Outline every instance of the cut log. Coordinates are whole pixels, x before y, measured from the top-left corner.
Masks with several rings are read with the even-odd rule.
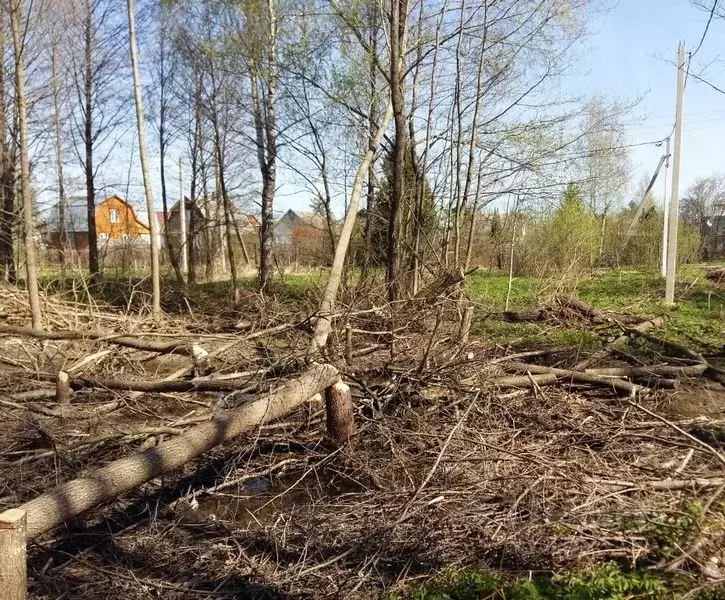
[[[164,354],[175,354],[194,357],[194,349],[192,345],[177,341],[172,342],[140,339],[135,337],[110,334],[98,331],[47,331],[24,327],[17,327],[4,324],[0,324],[0,334],[7,334],[30,337],[45,340],[80,340],[105,342],[138,350]]]
[[[584,372],[604,376],[627,377],[634,379],[646,379],[654,376],[677,377],[696,377],[704,374],[708,365],[700,364],[693,365],[678,366],[670,365],[662,365],[647,367],[617,367],[588,369]]]
[[[15,402],[35,401],[37,400],[54,399],[57,394],[56,390],[48,388],[49,389],[36,389],[23,392],[19,392],[12,394],[5,396]]]
[[[531,388],[536,385],[541,386],[554,385],[558,380],[556,375],[551,372],[546,374],[532,375],[519,375],[495,378],[489,381],[493,386],[504,388]]]
[[[632,396],[639,394],[647,393],[649,389],[645,387],[634,384],[615,378],[609,378],[589,373],[529,364],[512,361],[504,364],[505,369],[538,374],[554,374],[560,379],[567,379],[581,383],[587,383],[610,389],[615,392],[621,395]]]
[[[26,518],[26,511],[19,509],[10,509],[0,514],[0,597],[6,600],[24,600],[27,596]]]
[[[592,318],[599,318],[603,315],[599,310],[586,304],[580,300],[573,298],[560,296],[556,298],[562,308],[567,308],[585,317]]]
[[[70,384],[73,389],[93,388],[151,393],[192,392],[208,392],[240,390],[249,385],[249,379],[197,379],[185,380],[181,379],[169,380],[141,381],[135,380],[120,380],[97,378],[72,378]]]
[[[328,434],[334,443],[338,445],[343,445],[355,436],[356,432],[353,404],[351,390],[345,383],[340,380],[334,385],[326,389],[325,396],[327,427]]]
[[[27,512],[27,537],[32,539],[56,527],[66,520],[172,470],[176,469],[214,447],[245,432],[288,414],[312,396],[336,383],[340,378],[336,368],[330,365],[313,364],[308,370],[293,380],[257,400],[230,411],[216,414],[213,419],[191,428],[183,434],[162,443],[152,449],[117,460],[82,477],[60,485],[48,492],[24,504],[20,508]]]

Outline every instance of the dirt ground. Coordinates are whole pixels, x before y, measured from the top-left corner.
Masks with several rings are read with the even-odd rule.
[[[716,589],[725,583],[725,457],[725,386],[707,377],[679,378],[675,389],[655,389],[641,396],[623,397],[604,387],[560,378],[556,385],[523,384],[521,388],[497,384],[511,373],[506,360],[515,354],[535,365],[571,368],[587,353],[577,348],[514,348],[495,346],[473,334],[461,344],[457,302],[446,301],[373,311],[363,305],[337,318],[337,333],[325,360],[336,364],[353,390],[358,434],[351,444],[337,449],[325,435],[324,406],[308,403],[287,418],[213,450],[185,467],[77,517],[29,544],[30,598],[160,598],[375,598],[450,568],[492,569],[512,574],[558,571],[615,561],[626,566],[677,570],[690,576],[695,587]],[[162,355],[115,346],[111,340],[42,340],[4,333],[0,337],[0,410],[5,428],[0,444],[0,510],[18,505],[61,483],[120,457],[149,448],[224,409],[222,393],[135,393],[94,387],[75,391],[70,406],[58,406],[53,398],[25,400],[21,392],[52,388],[53,374],[62,368],[74,376],[156,381],[190,365],[187,356]],[[252,314],[209,333],[192,317],[158,320],[100,311],[90,315],[79,306],[48,301],[49,328],[59,330],[100,329],[152,339],[173,339],[200,344],[213,355],[207,370],[186,377],[246,373],[245,398],[268,390],[300,370],[308,336],[303,313]],[[22,301],[3,289],[3,324],[24,324]],[[648,364],[688,364],[669,349],[655,348]],[[285,323],[301,323],[284,331],[251,337]],[[608,356],[601,366],[626,366],[626,359]],[[354,329],[352,348],[345,345],[345,324]],[[711,365],[722,365],[722,357],[711,357]]]

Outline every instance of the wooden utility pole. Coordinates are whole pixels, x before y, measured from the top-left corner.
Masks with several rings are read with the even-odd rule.
[[[24,59],[25,49],[25,42],[20,22],[22,7],[21,1],[11,4],[11,24],[14,52],[16,75],[16,98],[17,110],[20,132],[20,151],[21,173],[20,185],[23,204],[23,225],[26,266],[26,283],[31,311],[33,328],[38,329],[42,328],[42,320],[37,272],[37,265],[35,243],[34,213],[30,185],[29,143],[25,89]]]
[[[674,305],[674,297],[677,251],[679,211],[679,184],[682,135],[684,93],[685,81],[685,44],[680,41],[678,49],[678,71],[676,105],[676,114],[671,194],[669,207],[666,280],[665,303]]]
[[[667,250],[668,230],[669,216],[667,198],[670,154],[670,147],[671,139],[669,135],[666,139],[664,188],[663,193],[663,214],[664,218],[663,223],[663,231],[661,255],[661,273],[662,277],[666,277],[667,267]]]
[[[140,155],[149,222],[150,232],[152,283],[152,303],[153,311],[156,315],[161,312],[160,299],[160,289],[158,224],[155,213],[147,150],[140,79],[138,63],[135,20],[135,11],[134,0],[127,0],[128,13],[130,48],[134,92]]]

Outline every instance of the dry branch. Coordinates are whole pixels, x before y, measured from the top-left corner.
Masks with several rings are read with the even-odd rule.
[[[286,415],[307,399],[335,383],[339,376],[337,369],[330,365],[315,364],[300,376],[274,391],[255,401],[224,414],[218,414],[211,420],[196,426],[173,439],[163,442],[153,449],[115,461],[82,477],[63,484],[20,507],[28,513],[27,537],[32,539],[57,526],[67,519],[134,488],[169,471],[176,469],[217,445],[253,428]]]

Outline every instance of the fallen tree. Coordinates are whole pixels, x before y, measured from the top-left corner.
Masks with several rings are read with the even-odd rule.
[[[43,340],[69,340],[106,342],[138,350],[164,354],[173,354],[194,357],[200,352],[197,346],[177,341],[167,341],[147,340],[129,336],[109,334],[101,331],[79,331],[75,330],[57,331],[47,331],[25,327],[0,324],[0,334],[18,335]]]
[[[172,470],[176,469],[214,447],[247,431],[288,414],[309,398],[334,385],[340,378],[336,368],[330,365],[314,364],[301,375],[262,397],[227,413],[218,413],[210,420],[195,426],[172,439],[161,443],[152,449],[117,460],[82,477],[65,483],[19,507],[27,513],[27,538],[32,539],[56,527],[66,520]]]
[[[511,370],[534,374],[552,374],[561,379],[567,379],[580,383],[586,383],[610,389],[621,395],[632,396],[649,392],[648,388],[615,378],[602,376],[589,373],[523,363],[512,361],[504,364],[506,370]]]

